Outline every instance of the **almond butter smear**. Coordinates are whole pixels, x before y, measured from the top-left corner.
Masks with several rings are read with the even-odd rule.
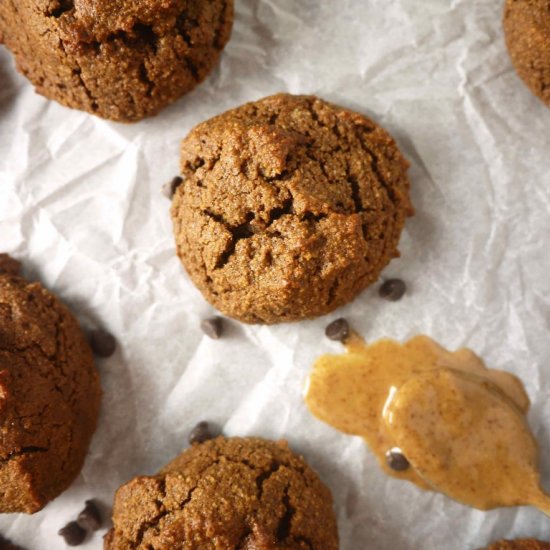
[[[412,481],[422,488],[441,492],[462,503],[484,510],[502,506],[533,505],[550,516],[550,498],[540,487],[538,467],[538,447],[526,421],[529,401],[521,382],[512,374],[487,368],[474,353],[466,349],[449,352],[426,336],[418,336],[403,344],[389,340],[382,340],[369,346],[355,334],[347,341],[347,353],[340,355],[325,355],[318,359],[308,380],[305,399],[310,410],[316,417],[343,432],[363,437],[378,459],[385,472],[395,477]]]

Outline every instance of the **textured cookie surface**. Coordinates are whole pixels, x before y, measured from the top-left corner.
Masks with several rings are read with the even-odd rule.
[[[486,550],[550,550],[550,543],[537,540],[533,539],[521,539],[519,540],[505,540],[496,542],[489,546]]]
[[[517,72],[534,94],[543,100],[550,108],[550,0],[507,0],[504,17],[504,27],[507,45],[512,61]]]
[[[194,445],[170,463],[156,476],[135,478],[120,488],[116,494],[113,513],[114,526],[105,539],[105,550],[147,549],[152,550],[300,550],[337,550],[338,537],[330,492],[302,459],[292,453],[284,443],[277,443],[255,438],[221,438]]]
[[[81,469],[90,439],[95,429],[100,401],[100,387],[91,352],[76,321],[66,307],[52,294],[37,283],[30,283],[16,276],[0,274],[0,513],[17,512],[35,513],[70,485]]]
[[[67,106],[87,111],[105,118],[121,121],[134,121],[153,114],[192,89],[210,73],[230,35],[233,17],[233,0],[1,0],[0,5],[0,38],[15,55],[18,68],[35,86],[38,92]]]
[[[314,97],[281,94],[250,103],[200,124],[183,140],[181,169],[186,181],[177,188],[173,201],[172,215],[178,255],[192,279],[208,300],[225,314],[249,323],[272,323],[295,320],[322,315],[350,301],[362,290],[377,279],[384,266],[397,254],[397,246],[406,216],[412,213],[408,192],[407,163],[387,132],[362,115],[337,107]]]

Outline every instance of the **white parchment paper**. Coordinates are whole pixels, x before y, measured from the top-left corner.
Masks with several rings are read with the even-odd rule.
[[[550,490],[550,111],[532,96],[514,73],[506,53],[501,28],[502,1],[489,0],[237,0],[236,24],[220,65],[204,85],[154,118],[131,126],[110,123],[43,99],[17,74],[8,51],[0,47],[0,248],[25,261],[28,276],[40,279],[67,302],[86,326],[103,325],[116,334],[121,345],[113,358],[99,362],[104,393],[100,423],[81,474],[71,488],[37,514],[0,516],[0,532],[32,550],[64,549],[57,530],[77,515],[85,498],[95,497],[110,506],[115,488],[136,474],[154,472],[185,446],[187,433],[199,419],[220,423],[226,434],[287,438],[295,450],[302,452],[333,491],[343,550],[382,549],[476,549],[497,538],[523,536],[550,537],[550,519],[530,508],[480,512],[383,476],[362,440],[339,433],[310,416],[300,395],[312,361],[321,353],[340,350],[322,336],[327,322],[343,314],[369,340],[385,336],[402,340],[424,332],[451,349],[467,345],[483,357],[490,367],[509,370],[523,378],[532,401],[531,424],[541,443],[543,476]],[[387,268],[384,275],[404,277],[411,291],[398,303],[384,302],[371,287],[347,307],[316,321],[270,327],[232,325],[220,341],[208,340],[199,329],[199,320],[213,312],[187,278],[175,256],[167,202],[159,187],[178,173],[178,141],[197,123],[231,107],[280,91],[314,94],[372,116],[392,132],[411,163],[412,194],[417,213],[407,224],[401,243],[402,257]],[[82,547],[102,548],[101,530]]]

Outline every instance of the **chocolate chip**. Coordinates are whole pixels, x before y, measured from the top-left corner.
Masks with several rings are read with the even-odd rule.
[[[177,189],[183,182],[183,178],[179,176],[176,176],[169,182],[163,185],[162,190],[164,196],[171,200],[173,197]]]
[[[332,322],[326,327],[325,332],[326,337],[331,340],[336,341],[343,342],[349,337],[350,331],[349,323],[343,318],[339,318]]]
[[[94,531],[98,530],[101,526],[101,515],[99,510],[97,506],[93,500],[86,500],[84,509],[79,513],[76,521],[80,527],[87,530]]]
[[[202,443],[206,441],[215,438],[210,429],[209,423],[205,421],[201,421],[192,429],[189,435],[188,440],[190,445]]]
[[[78,546],[85,540],[86,536],[86,530],[81,527],[76,521],[72,521],[64,527],[58,531],[59,535],[64,538],[66,544],[70,546]]]
[[[9,255],[5,253],[0,253],[0,274],[19,275],[21,271],[21,262],[13,258]]]
[[[90,345],[94,354],[99,357],[104,358],[110,357],[114,352],[116,348],[116,340],[111,334],[103,330],[100,329],[91,331],[90,336]]]
[[[379,295],[383,298],[390,301],[397,301],[402,298],[406,291],[406,285],[404,281],[400,279],[388,279],[380,286],[379,291]]]
[[[391,449],[386,452],[386,462],[390,468],[396,471],[405,471],[410,467],[410,463],[404,455],[399,448],[396,447]]]
[[[218,339],[222,336],[224,327],[223,324],[223,318],[219,317],[215,317],[211,318],[202,320],[200,325],[202,330],[206,335],[212,339]]]

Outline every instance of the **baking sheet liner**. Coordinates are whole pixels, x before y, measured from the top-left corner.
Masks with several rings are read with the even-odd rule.
[[[327,322],[344,315],[369,341],[385,336],[402,340],[423,332],[451,349],[468,345],[491,366],[516,373],[525,383],[532,402],[530,422],[541,443],[543,480],[550,490],[550,478],[550,110],[528,92],[511,68],[501,32],[502,2],[492,0],[237,0],[234,35],[213,75],[191,94],[154,118],[132,125],[113,124],[44,100],[18,73],[6,48],[0,48],[0,247],[26,262],[27,276],[41,280],[71,306],[85,326],[106,326],[121,342],[114,357],[98,362],[104,390],[101,420],[82,471],[72,487],[36,515],[0,516],[0,532],[32,550],[64,548],[57,530],[79,513],[85,499],[94,497],[109,506],[116,487],[136,474],[153,473],[186,445],[186,435],[198,420],[216,421],[227,434],[285,438],[309,461],[334,492],[342,549],[474,549],[500,537],[535,536],[550,538],[550,520],[534,509],[520,508],[481,512],[462,506],[441,495],[422,492],[412,485],[384,477],[360,439],[341,434],[311,417],[302,401],[302,389],[312,362],[320,354],[341,349],[322,337]],[[271,327],[244,326],[232,321],[223,339],[212,342],[199,329],[199,321],[213,312],[190,282],[176,258],[167,202],[159,188],[178,173],[178,141],[197,123],[236,105],[281,91],[311,93],[369,115],[391,131],[412,165],[410,172],[416,216],[408,221],[400,245],[402,254],[383,274],[405,278],[411,290],[400,303],[384,302],[371,287],[348,306],[319,320]],[[102,548],[101,531],[81,548]]]

